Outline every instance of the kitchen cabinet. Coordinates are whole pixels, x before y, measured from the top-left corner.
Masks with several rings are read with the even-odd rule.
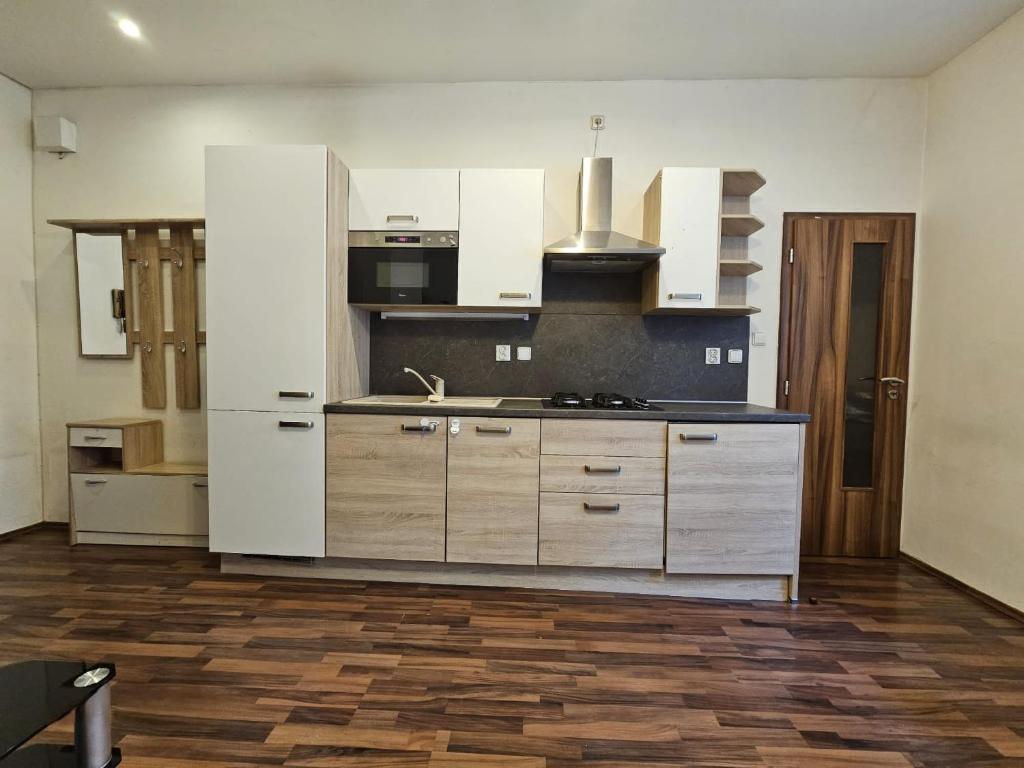
[[[159,534],[171,536],[206,536],[208,532],[207,479],[202,476],[155,476],[135,474],[123,474],[71,473],[70,483],[77,533],[100,532],[123,534]]]
[[[368,386],[368,315],[347,306],[347,207],[348,171],[325,146],[214,146],[206,150],[206,277],[208,452],[210,484],[210,547],[215,552],[324,557],[324,403],[364,395]]]
[[[463,169],[460,173],[460,197],[459,228],[460,232],[458,305],[474,307],[540,307],[542,290],[544,219],[544,171],[531,169]]]
[[[535,565],[537,561],[538,531],[538,487],[540,448],[540,423],[538,419],[509,419],[466,417],[450,417],[447,457],[447,562]]]
[[[579,456],[597,455],[609,457],[664,457],[666,450],[665,442],[666,422],[637,420],[589,419],[545,419],[542,425],[543,454]]]
[[[455,169],[359,169],[351,171],[349,182],[349,216],[348,229],[354,231],[410,230],[417,231],[459,231],[459,171]]]
[[[425,413],[420,416],[333,414],[327,417],[326,454],[326,555],[334,557],[442,562],[445,558],[445,499],[446,493],[447,417]]]
[[[650,569],[661,570],[663,561],[664,495],[557,493],[543,492],[540,496],[540,531],[539,564],[549,566],[570,566]]]
[[[289,556],[323,557],[325,553],[324,536],[324,415],[277,412],[209,411],[208,415],[210,530],[210,551],[249,554],[256,553]]]
[[[796,424],[670,424],[668,428],[668,461],[666,571],[676,573],[711,574],[793,574],[795,570],[797,528],[800,510],[800,472],[799,457],[800,425]]]
[[[745,315],[760,311],[746,303],[747,277],[762,267],[747,257],[747,238],[763,227],[763,222],[749,212],[750,196],[766,182],[755,170],[709,167],[662,168],[646,192],[644,200],[643,239],[662,245],[667,251],[643,273],[641,306],[643,313]]]

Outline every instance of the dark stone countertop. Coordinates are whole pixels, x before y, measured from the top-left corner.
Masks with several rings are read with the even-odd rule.
[[[471,407],[456,405],[391,404],[347,402],[330,403],[324,406],[324,413],[360,413],[367,414],[463,416],[516,418],[609,419],[654,420],[674,422],[799,423],[810,422],[809,414],[776,409],[747,403],[651,401],[663,410],[642,411],[630,410],[545,408],[539,399],[505,398],[495,407]]]

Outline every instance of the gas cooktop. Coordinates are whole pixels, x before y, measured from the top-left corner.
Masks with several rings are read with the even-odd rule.
[[[543,400],[543,407],[548,408],[571,409],[646,410],[658,411],[662,409],[642,398],[633,398],[615,393],[595,393],[592,398],[585,398],[577,393],[557,392],[549,399]]]

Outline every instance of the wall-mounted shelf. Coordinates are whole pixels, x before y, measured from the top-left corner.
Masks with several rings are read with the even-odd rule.
[[[764,223],[757,217],[749,214],[723,214],[721,217],[721,235],[724,237],[745,237],[753,234],[764,227]]]
[[[766,184],[766,180],[760,173],[752,169],[722,169],[722,191],[724,197],[748,197]]]
[[[763,266],[755,261],[744,259],[723,259],[719,261],[720,270],[720,274],[724,276],[748,276],[762,270]]]
[[[492,314],[514,315],[535,314],[541,311],[540,306],[528,307],[512,306],[508,307],[435,305],[386,304],[352,303],[348,306],[372,312],[407,313],[479,314],[483,313]]]

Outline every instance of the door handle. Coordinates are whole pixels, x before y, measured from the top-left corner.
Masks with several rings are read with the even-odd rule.
[[[196,481],[192,483],[192,486],[196,488],[207,488],[209,483]]]
[[[102,479],[86,479],[85,482],[86,485],[93,485],[106,484],[108,480]]]
[[[299,399],[313,399],[315,393],[311,391],[278,391],[278,398]]]
[[[487,427],[478,425],[476,428],[476,433],[493,434],[511,434],[511,426],[497,427]]]
[[[499,292],[499,299],[531,299],[533,294],[529,292]]]
[[[620,503],[606,504],[593,504],[589,502],[584,502],[583,504],[585,511],[596,512],[618,512],[620,509]]]
[[[880,380],[881,382],[886,383],[893,387],[906,384],[905,380],[901,378],[893,376],[886,377],[882,377]]]
[[[282,420],[278,422],[280,428],[307,429],[312,429],[314,426],[314,422],[310,421],[292,421]]]
[[[396,214],[388,214],[386,218],[387,223],[410,223],[415,224],[419,222],[419,218],[417,215],[405,214],[400,215]]]
[[[436,432],[438,422],[431,422],[427,424],[415,425],[411,425],[401,424],[401,432],[414,433],[431,433]]]
[[[585,464],[584,469],[586,473],[620,473],[622,470],[621,464],[613,467],[601,467]]]
[[[685,441],[700,441],[713,442],[718,440],[718,433],[679,433],[680,440]]]
[[[691,300],[698,301],[702,299],[702,292],[695,292],[693,293],[668,293],[668,300]]]

